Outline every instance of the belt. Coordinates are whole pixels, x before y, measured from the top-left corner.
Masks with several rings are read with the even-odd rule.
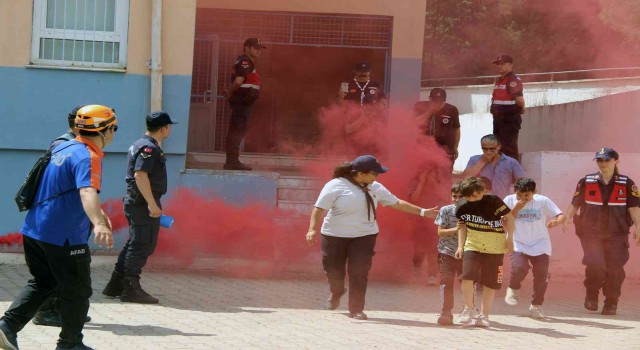
[[[493,102],[492,100],[492,104],[497,105],[514,105],[516,104],[515,100],[507,101],[498,100],[494,100]]]

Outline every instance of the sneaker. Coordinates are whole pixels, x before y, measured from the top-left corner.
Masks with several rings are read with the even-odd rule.
[[[10,350],[18,350],[17,338],[17,334],[10,330],[8,326],[4,320],[0,320],[0,348]]]
[[[427,281],[427,285],[430,286],[437,286],[438,284],[438,282],[437,277],[433,276],[429,276]]]
[[[327,301],[326,308],[329,310],[333,310],[337,309],[340,305],[340,301],[343,295],[347,292],[347,288],[344,288],[343,292],[340,294],[334,294],[332,293],[329,297]]]
[[[444,326],[453,325],[453,316],[450,312],[448,313],[444,313],[444,312],[440,314],[437,320],[437,324]]]
[[[480,314],[474,321],[474,326],[479,327],[483,327],[485,328],[490,327],[490,322],[487,316]]]
[[[56,350],[94,350],[94,349],[81,343],[71,348],[65,348],[58,346],[57,345]]]
[[[617,304],[610,303],[606,303],[606,301],[601,312],[602,315],[616,315],[617,313]]]
[[[596,294],[595,296],[587,295],[585,298],[584,306],[587,310],[592,311],[597,311],[598,309],[598,297]]]
[[[529,310],[531,317],[537,319],[542,319],[546,318],[546,317],[542,311],[540,305],[532,305],[534,304],[530,305]]]
[[[462,324],[463,325],[472,325],[473,321],[477,316],[478,318],[478,312],[475,308],[470,308],[466,306],[465,306],[462,312],[458,317],[458,323]]]
[[[357,312],[355,313],[349,313],[348,317],[353,318],[359,320],[367,320],[368,318],[368,316],[363,312]]]
[[[513,306],[518,304],[519,294],[518,290],[513,289],[509,287],[508,286],[505,298],[505,302],[509,305]]]

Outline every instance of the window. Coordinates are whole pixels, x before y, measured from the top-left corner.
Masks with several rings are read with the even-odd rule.
[[[37,64],[71,67],[126,68],[126,57],[129,5],[129,0],[34,0],[33,36],[32,41],[32,63]]]

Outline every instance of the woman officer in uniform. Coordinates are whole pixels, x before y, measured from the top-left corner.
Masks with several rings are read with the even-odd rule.
[[[584,284],[586,291],[584,306],[587,310],[597,311],[600,288],[605,298],[601,314],[606,315],[615,315],[625,275],[624,266],[629,258],[629,241],[628,236],[630,227],[635,224],[634,236],[636,244],[640,245],[640,191],[630,178],[618,173],[619,154],[611,148],[602,148],[594,155],[600,172],[587,175],[579,181],[571,203],[566,211],[568,219],[574,218],[576,233],[580,239],[584,254],[582,262],[586,267]]]

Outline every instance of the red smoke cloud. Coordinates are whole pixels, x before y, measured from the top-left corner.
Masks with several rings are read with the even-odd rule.
[[[122,200],[118,199],[109,199],[102,204],[102,209],[109,218],[111,222],[112,227],[112,231],[115,232],[123,228],[128,227],[128,223],[124,214],[123,208],[123,204]]]
[[[173,267],[189,267],[196,257],[209,257],[255,261],[271,261],[274,269],[285,269],[291,264],[308,263],[308,257],[318,254],[314,262],[320,270],[319,244],[309,248],[305,241],[310,213],[300,214],[258,204],[236,207],[217,198],[205,198],[187,189],[178,189],[164,207],[165,212],[170,213],[175,219],[174,225],[169,229],[162,228],[156,255],[174,258]],[[390,171],[379,177],[379,181],[399,197],[406,200],[422,174],[425,182],[424,190],[415,196],[415,204],[427,207],[448,205],[451,180],[451,164],[444,151],[431,139],[420,136],[419,123],[410,110],[395,106],[389,108],[388,117],[377,115],[374,126],[366,120],[352,139],[345,138],[344,125],[363,114],[359,107],[345,106],[331,106],[321,110],[320,115],[323,131],[323,136],[318,144],[299,149],[295,153],[301,156],[311,154],[349,160],[360,154],[372,154],[378,157],[384,165],[390,167]],[[414,236],[416,229],[423,233],[419,239],[424,239],[425,235],[436,235],[433,220],[379,207],[378,217],[380,230],[372,275],[382,279],[405,280],[410,276],[415,243]],[[325,162],[312,164],[304,169],[305,175],[330,180],[333,167],[339,164]],[[240,276],[279,272],[268,269],[257,272],[250,271],[253,267],[235,268],[224,266],[225,273]]]
[[[23,243],[23,239],[22,234],[18,233],[9,233],[9,234],[2,236],[0,236],[0,246],[5,245],[11,246],[14,245],[20,245],[20,247]]]

